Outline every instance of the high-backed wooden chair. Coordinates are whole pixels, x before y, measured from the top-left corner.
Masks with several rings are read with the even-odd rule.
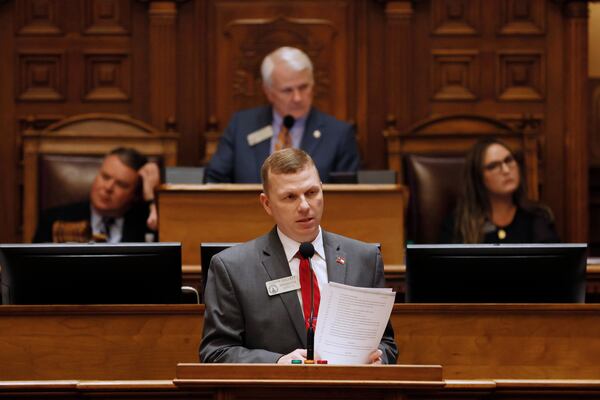
[[[536,124],[532,120],[524,118],[516,128],[502,121],[485,116],[471,115],[446,115],[427,119],[414,125],[405,134],[389,127],[384,133],[386,139],[388,163],[389,168],[397,171],[399,179],[409,188],[410,198],[407,211],[407,239],[419,243],[435,243],[438,239],[440,228],[444,218],[454,208],[462,180],[462,171],[464,164],[464,156],[476,141],[484,137],[495,137],[505,142],[523,158],[529,197],[538,199],[538,169]]]
[[[23,204],[24,216],[23,237],[24,241],[30,241],[35,231],[39,213],[45,209],[86,199],[89,194],[90,187],[105,154],[114,148],[122,146],[134,148],[165,166],[174,166],[177,162],[177,134],[173,132],[162,132],[147,124],[126,115],[114,114],[84,114],[66,118],[49,126],[43,130],[27,129],[23,134],[24,162],[24,197]]]

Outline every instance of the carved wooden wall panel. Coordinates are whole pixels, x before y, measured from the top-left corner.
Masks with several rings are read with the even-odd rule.
[[[89,51],[84,54],[85,74],[83,101],[125,101],[130,99],[131,83],[130,85],[131,69],[129,55],[130,54],[116,51]]]
[[[130,23],[131,19],[130,12],[130,1],[126,0],[88,0],[83,3],[83,13],[84,33],[92,35],[117,35],[128,34],[130,30]]]
[[[498,26],[499,26],[498,33],[501,35],[541,35],[545,34],[546,18],[545,0],[507,0],[498,3],[499,7],[498,12],[499,17]]]
[[[313,62],[315,82],[315,105],[320,109],[343,119],[351,117],[348,108],[349,71],[346,67],[354,55],[347,45],[349,35],[351,2],[314,1],[294,2],[266,1],[257,3],[214,1],[210,8],[215,22],[210,28],[215,39],[210,52],[215,62],[210,65],[209,82],[214,82],[209,95],[214,98],[214,105],[210,112],[216,116],[222,130],[234,111],[263,104],[267,101],[263,95],[260,65],[265,55],[283,45],[299,47],[307,53]]]
[[[501,101],[542,101],[545,96],[546,76],[545,59],[543,52],[532,50],[499,50],[497,53],[497,99]]]
[[[432,99],[438,101],[450,101],[455,100],[459,101],[472,100],[476,100],[479,98],[480,84],[479,55],[477,50],[433,50],[432,53],[433,62],[432,67],[432,84],[433,94]]]
[[[585,63],[586,0],[113,0],[0,0],[0,161],[5,178],[0,184],[0,222],[10,232],[1,238],[19,239],[21,131],[32,124],[39,128],[67,116],[96,111],[129,114],[163,129],[168,120],[181,134],[178,160],[184,165],[199,165],[204,157],[206,130],[219,134],[235,110],[265,103],[258,67],[265,54],[280,45],[294,45],[306,50],[315,63],[315,105],[336,117],[356,123],[364,169],[386,167],[383,129],[387,126],[404,133],[414,123],[434,116],[462,113],[479,114],[519,125],[525,116],[538,124],[540,198],[552,207],[564,239],[578,237],[577,230],[586,219],[584,213],[572,218],[572,209],[588,209],[581,204],[586,176],[577,152],[586,151],[586,108],[581,106]],[[592,136],[591,159],[600,157],[598,139]]]
[[[16,2],[15,19],[15,26],[18,35],[36,35],[40,36],[55,35],[64,35],[64,24],[66,1],[60,0],[21,0]]]
[[[476,35],[480,33],[480,25],[481,21],[480,16],[480,2],[476,0],[433,0],[431,4],[431,30],[433,35]]]
[[[17,99],[20,101],[64,101],[66,97],[66,92],[67,76],[65,55],[64,51],[59,51],[31,50],[26,52],[19,52],[18,59],[18,72]]]
[[[9,219],[11,223],[5,224],[3,241],[16,241],[21,239],[22,169],[22,132],[33,126],[40,129],[67,116],[89,112],[109,112],[130,114],[143,119],[147,114],[137,112],[145,101],[147,79],[141,80],[135,76],[146,77],[147,62],[143,62],[147,52],[147,45],[139,40],[146,28],[146,19],[134,18],[135,13],[143,15],[147,12],[148,6],[134,0],[11,0],[0,2],[0,15],[4,23],[0,33],[0,72],[0,87],[4,95],[9,88],[10,95],[0,113],[3,127],[0,133],[0,144],[12,152],[15,161],[2,170],[4,179],[0,190],[11,195],[10,199],[2,199],[10,215],[2,216],[2,220]],[[3,113],[9,109],[10,115]]]

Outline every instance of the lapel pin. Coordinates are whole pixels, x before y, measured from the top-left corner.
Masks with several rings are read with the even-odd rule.
[[[313,137],[316,139],[319,139],[321,136],[321,132],[319,130],[315,130],[313,133]]]
[[[336,264],[337,263],[341,265],[345,265],[345,258],[341,256],[337,256],[336,260]]]

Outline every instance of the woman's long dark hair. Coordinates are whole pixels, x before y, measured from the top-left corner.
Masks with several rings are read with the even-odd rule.
[[[455,216],[455,227],[454,238],[461,243],[482,243],[484,235],[484,225],[491,215],[491,207],[489,201],[488,192],[483,181],[483,161],[488,147],[493,144],[499,144],[508,150],[518,162],[520,183],[513,195],[513,202],[518,207],[530,211],[542,211],[552,218],[550,210],[546,207],[527,199],[526,180],[521,157],[513,152],[510,147],[500,140],[492,137],[479,140],[467,154],[463,175],[463,183],[457,205]]]

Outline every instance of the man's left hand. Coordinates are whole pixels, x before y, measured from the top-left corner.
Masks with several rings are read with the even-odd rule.
[[[143,185],[143,194],[144,200],[149,201],[154,200],[154,191],[156,187],[160,184],[160,172],[157,164],[153,162],[149,162],[144,165],[138,172],[142,179]]]
[[[382,357],[383,353],[382,350],[378,349],[374,351],[369,355],[369,364],[374,365],[381,365],[382,363]]]

